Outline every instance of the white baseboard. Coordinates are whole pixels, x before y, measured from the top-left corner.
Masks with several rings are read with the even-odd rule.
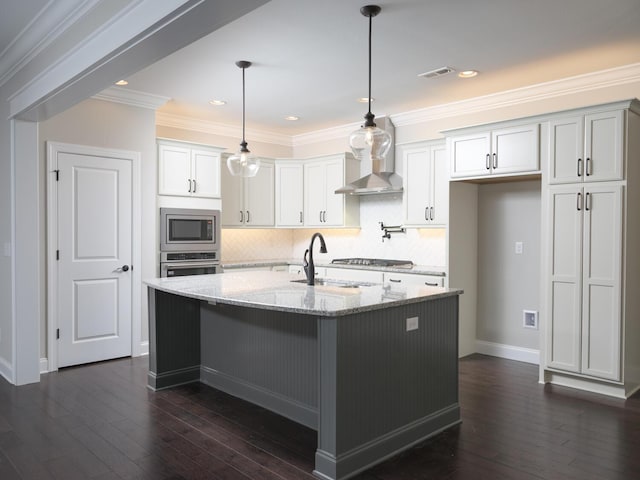
[[[0,358],[0,375],[5,378],[8,382],[12,384],[14,383],[13,378],[13,369],[10,363],[5,360],[4,358]]]
[[[49,372],[48,367],[49,367],[48,358],[45,357],[40,359],[40,374],[44,374]]]
[[[540,359],[540,354],[539,350],[530,349],[521,347],[476,340],[475,344],[477,353],[524,362],[539,365]]]

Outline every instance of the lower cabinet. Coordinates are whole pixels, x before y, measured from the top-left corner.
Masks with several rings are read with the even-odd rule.
[[[622,324],[621,307],[622,302],[623,222],[623,185],[617,184],[581,186],[583,185],[550,186],[548,195],[550,232],[549,279],[547,283],[547,297],[549,301],[546,314],[548,320],[546,361],[548,367],[604,379],[621,381]]]
[[[432,275],[412,274],[405,273],[385,272],[383,279],[384,283],[409,285],[428,286],[434,286],[443,287],[444,283],[445,277]]]

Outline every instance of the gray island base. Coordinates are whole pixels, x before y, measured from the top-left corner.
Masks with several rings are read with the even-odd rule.
[[[351,288],[305,285],[291,282],[295,277],[286,273],[250,272],[153,280],[149,281],[150,354],[148,384],[154,390],[198,381],[254,403],[316,430],[318,435],[314,475],[324,479],[346,479],[460,422],[458,397],[458,296],[462,291],[435,287],[373,285]]]

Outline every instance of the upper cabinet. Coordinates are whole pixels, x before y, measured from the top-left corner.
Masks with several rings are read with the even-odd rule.
[[[159,183],[158,190],[158,195],[168,195],[207,198],[220,198],[221,194],[220,169],[221,153],[224,149],[167,140],[158,140]]]
[[[345,153],[334,155],[322,156],[304,160],[276,160],[276,225],[280,227],[359,227],[359,197],[338,194],[334,191],[359,176],[359,164],[352,155]]]
[[[619,180],[623,179],[624,171],[623,165],[624,113],[622,109],[551,119],[549,126],[550,145],[549,160],[549,183],[554,184]]]
[[[275,167],[276,209],[276,222],[277,226],[286,227],[299,227],[304,225],[304,165],[302,161],[282,160],[277,160]]]
[[[466,179],[540,173],[539,123],[523,125],[507,126],[487,130],[467,129],[447,133],[447,146],[449,154],[451,179]]]
[[[445,142],[423,142],[398,146],[398,156],[403,161],[403,185],[404,191],[403,200],[404,226],[429,226],[445,227],[448,221],[448,207],[449,185],[447,155]]]
[[[247,178],[232,176],[226,167],[222,169],[222,207],[221,214],[223,227],[272,227],[275,223],[275,191],[274,187],[275,165],[273,160],[260,159],[260,167],[256,176]]]

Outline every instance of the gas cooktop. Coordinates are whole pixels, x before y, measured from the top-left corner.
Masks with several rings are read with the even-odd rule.
[[[413,262],[409,260],[376,259],[374,258],[342,258],[332,260],[332,264],[352,265],[367,266],[391,267],[408,268],[413,268]]]

